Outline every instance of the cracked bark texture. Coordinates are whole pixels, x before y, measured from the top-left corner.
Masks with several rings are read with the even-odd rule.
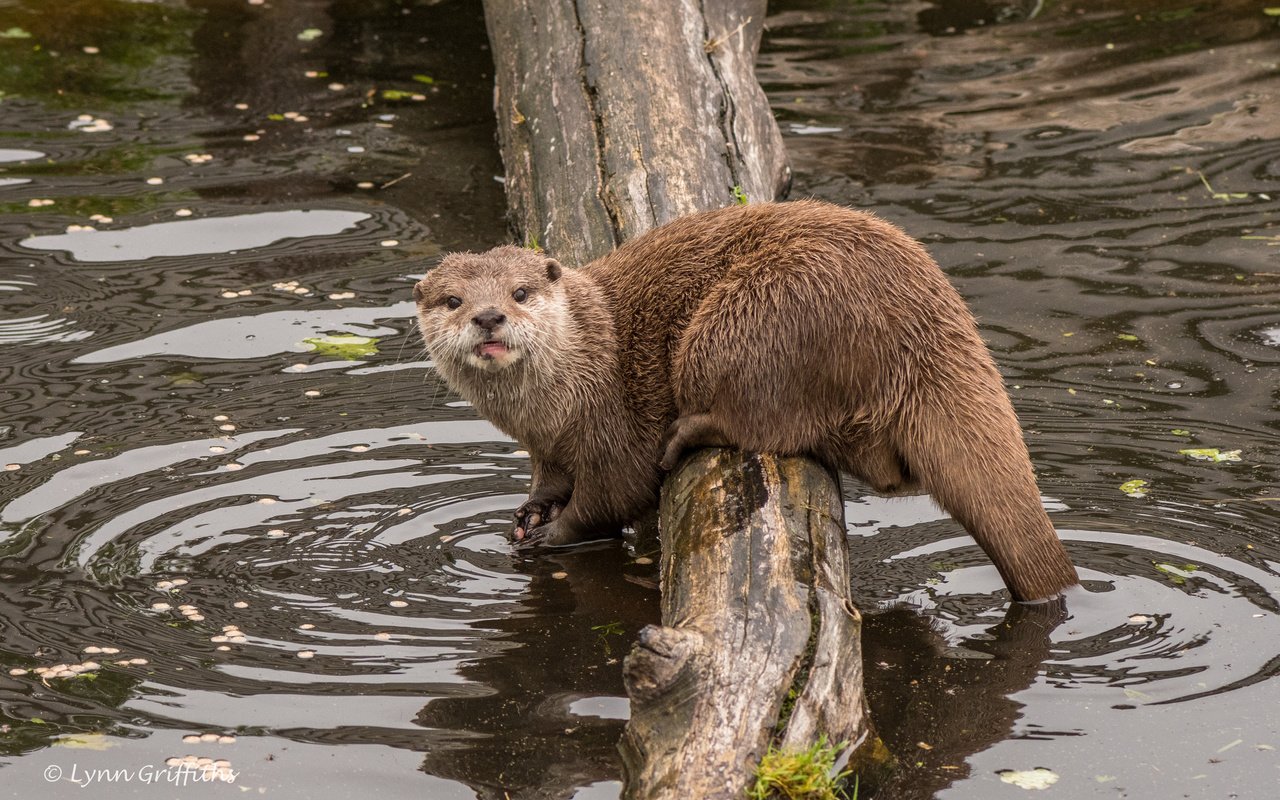
[[[805,749],[824,734],[832,742],[849,742],[850,766],[860,772],[881,766],[887,758],[872,728],[862,686],[861,617],[850,601],[843,505],[835,477],[811,460],[708,449],[693,454],[668,480],[662,493],[661,542],[662,626],[646,626],[624,665],[624,678],[631,700],[631,715],[620,746],[624,764],[624,798],[673,800],[742,798],[755,767],[772,741],[783,748]]]
[[[485,15],[496,68],[495,102],[511,220],[521,243],[537,244],[566,264],[580,266],[639,234],[678,217],[731,204],[737,186],[754,202],[778,199],[789,185],[790,173],[778,128],[753,72],[763,26],[766,2],[723,0],[485,0]]]

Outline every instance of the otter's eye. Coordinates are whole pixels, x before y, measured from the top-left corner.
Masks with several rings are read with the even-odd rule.
[[[515,301],[522,304],[527,298],[528,294],[525,288],[518,288],[513,292],[512,296]]]
[[[455,296],[451,296],[446,299],[445,303],[449,309],[454,310],[458,309],[462,305],[463,301],[459,298]]]

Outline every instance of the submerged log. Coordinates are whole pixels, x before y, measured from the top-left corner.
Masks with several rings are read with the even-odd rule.
[[[816,463],[714,450],[688,457],[666,482],[661,509],[663,626],[645,628],[624,669],[633,714],[621,744],[627,781],[623,796],[635,798],[738,798],[769,743],[803,749],[825,734],[830,742],[875,743],[862,693],[860,617],[849,601],[845,532],[838,483]],[[753,72],[766,10],[764,0],[484,0],[496,71],[495,102],[511,220],[520,241],[540,246],[566,264],[582,265],[634,236],[678,217],[742,200],[771,201],[783,195],[791,178],[780,134]]]

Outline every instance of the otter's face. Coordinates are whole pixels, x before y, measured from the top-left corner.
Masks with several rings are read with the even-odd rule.
[[[555,260],[529,250],[508,246],[477,254],[451,254],[414,287],[420,329],[429,352],[448,381],[456,382],[470,376],[501,373],[554,344],[562,324],[561,267]]]

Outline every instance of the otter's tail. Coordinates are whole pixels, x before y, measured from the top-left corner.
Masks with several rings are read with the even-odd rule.
[[[1013,409],[1001,386],[982,388],[981,382],[968,384],[980,397],[937,397],[918,406],[899,429],[898,447],[909,469],[936,501],[970,532],[995,565],[1016,600],[1025,601],[1045,599],[1078,582],[1076,571],[1042,506],[1025,444]]]

